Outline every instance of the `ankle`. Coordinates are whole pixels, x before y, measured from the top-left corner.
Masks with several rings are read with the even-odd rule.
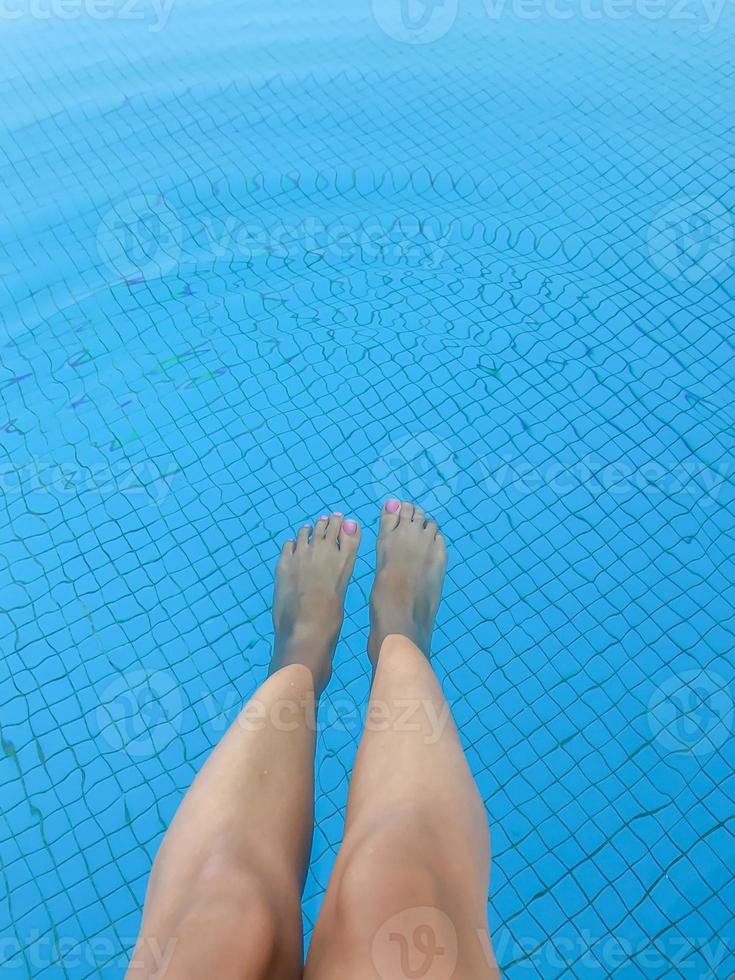
[[[396,606],[392,603],[382,603],[379,608],[371,607],[371,627],[368,645],[368,651],[374,666],[377,666],[377,660],[386,639],[390,636],[403,637],[407,639],[428,658],[430,654],[431,630],[417,621],[411,608]]]
[[[342,622],[341,617],[338,622],[329,626],[300,621],[284,633],[277,630],[269,671],[269,675],[284,667],[296,664],[305,667],[311,672],[314,684],[315,695],[318,700],[331,679],[333,653],[337,643]]]

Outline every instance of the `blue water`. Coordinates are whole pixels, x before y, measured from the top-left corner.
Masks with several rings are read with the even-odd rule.
[[[732,5],[617,3],[410,7],[391,0],[228,5],[180,0],[169,11],[144,0],[103,20],[91,0],[65,6],[5,6],[0,44],[2,223],[0,430],[3,487],[0,698],[2,810],[0,814],[0,962],[6,977],[121,977],[137,929],[148,868],[164,830],[193,775],[264,672],[269,656],[271,579],[279,545],[294,527],[332,507],[368,523],[320,736],[314,861],[305,896],[306,929],[313,923],[340,839],[347,786],[368,685],[364,645],[377,505],[389,493],[419,498],[442,524],[450,544],[450,569],[434,652],[493,826],[494,867],[489,919],[506,977],[728,978],[735,969],[734,706],[735,510],[733,39]]]

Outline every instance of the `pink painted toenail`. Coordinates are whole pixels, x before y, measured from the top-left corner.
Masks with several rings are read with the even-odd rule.
[[[394,513],[398,511],[400,506],[400,501],[395,499],[389,499],[385,505],[385,510],[389,513]]]
[[[329,516],[327,515],[321,515],[319,518],[320,521],[325,521],[329,519]]]
[[[347,519],[342,523],[342,528],[346,534],[351,535],[355,535],[357,528],[357,522],[351,519]]]
[[[343,517],[343,516],[342,512],[335,512],[334,511],[333,516],[338,517]]]

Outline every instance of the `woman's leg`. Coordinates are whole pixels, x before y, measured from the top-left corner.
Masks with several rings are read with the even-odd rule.
[[[368,651],[376,669],[365,730],[352,776],[344,840],[316,928],[306,967],[306,980],[487,980],[498,976],[487,926],[487,894],[490,864],[489,834],[484,806],[468,767],[451,715],[427,656],[446,567],[446,548],[435,524],[413,505],[388,502],[381,518],[376,581],[371,599],[371,634]]]
[[[240,714],[196,778],[177,813],[154,862],[146,898],[141,934],[128,973],[129,978],[165,977],[169,980],[297,980],[302,970],[302,937],[300,900],[313,832],[313,770],[316,702],[330,677],[332,657],[342,624],[344,597],[360,539],[356,523],[334,515],[300,531],[297,540],[285,544],[277,569],[274,608],[275,641],[271,674]]]

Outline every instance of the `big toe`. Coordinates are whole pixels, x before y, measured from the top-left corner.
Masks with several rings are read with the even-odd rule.
[[[399,500],[395,499],[388,499],[382,507],[380,521],[380,533],[388,532],[395,529],[399,521],[399,515],[401,504]]]

